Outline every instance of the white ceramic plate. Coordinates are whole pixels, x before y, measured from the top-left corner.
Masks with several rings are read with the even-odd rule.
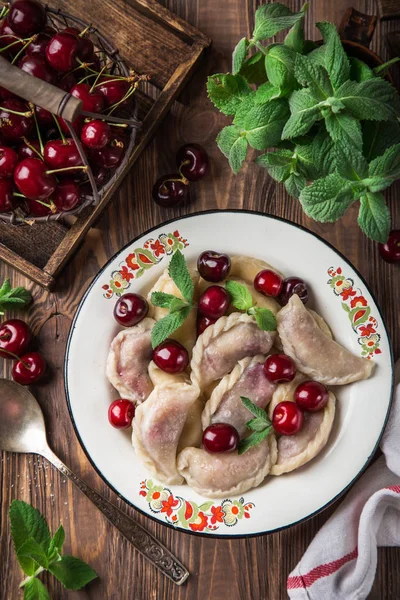
[[[215,211],[190,216],[160,225],[133,241],[108,262],[93,281],[81,301],[71,328],[65,360],[65,385],[70,412],[77,434],[90,460],[104,480],[127,501],[149,516],[184,531],[223,536],[244,536],[270,532],[296,523],[323,509],[349,486],[365,467],[375,451],[385,424],[390,405],[392,385],[392,361],[391,350],[382,316],[366,283],[350,263],[323,240],[294,224],[274,217],[242,211]],[[212,249],[233,255],[241,254],[264,259],[287,276],[296,275],[307,280],[312,293],[308,306],[318,311],[330,325],[336,340],[356,354],[370,357],[377,365],[371,379],[336,389],[338,401],[334,427],[326,447],[314,461],[290,474],[267,478],[262,485],[247,492],[244,496],[211,501],[198,495],[187,485],[167,487],[154,480],[136,458],[128,432],[117,431],[108,424],[107,407],[118,395],[106,379],[105,365],[110,343],[120,328],[113,318],[113,308],[118,295],[127,290],[144,294],[167,266],[171,255],[177,247],[181,248],[187,260],[194,263],[202,251]]]

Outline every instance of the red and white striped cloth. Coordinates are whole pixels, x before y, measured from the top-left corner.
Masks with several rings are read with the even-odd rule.
[[[355,485],[337,510],[317,534],[299,563],[288,577],[287,584],[288,596],[293,600],[364,600],[368,595],[373,584],[377,565],[377,547],[386,546],[400,546],[400,360],[396,366],[396,385],[390,417],[380,446],[384,454],[364,474]]]

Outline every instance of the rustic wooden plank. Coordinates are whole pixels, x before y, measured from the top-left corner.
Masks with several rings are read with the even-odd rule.
[[[48,289],[52,289],[54,285],[55,281],[53,277],[29,261],[11,250],[6,246],[0,242],[0,251],[1,261],[3,261],[23,274],[27,275],[31,280]]]
[[[379,15],[382,20],[400,19],[400,5],[398,0],[378,0],[379,11]]]
[[[12,251],[37,267],[43,268],[54,251],[60,243],[68,229],[59,222],[54,222],[44,223],[34,227],[27,225],[12,225],[4,223],[0,223],[0,243],[7,247]]]

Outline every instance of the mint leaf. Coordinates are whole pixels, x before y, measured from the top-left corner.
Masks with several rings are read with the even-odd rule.
[[[233,280],[230,280],[226,282],[225,286],[231,297],[231,301],[234,307],[240,310],[247,311],[252,306],[253,302],[252,296],[247,287]]]
[[[72,556],[63,556],[59,562],[54,563],[49,567],[49,571],[62,583],[65,588],[72,590],[76,590],[80,589],[89,583],[89,582],[98,577],[95,571],[88,565],[79,559]]]
[[[164,341],[177,329],[181,326],[189,314],[192,307],[188,306],[177,312],[170,313],[155,323],[152,329],[151,333],[152,347],[155,348]]]
[[[22,544],[18,550],[17,555],[17,559],[24,558],[30,558],[37,562],[39,565],[45,569],[47,569],[49,563],[48,558],[48,552],[44,549],[42,545],[30,537]]]
[[[251,430],[256,432],[260,432],[265,430],[266,428],[266,420],[263,418],[259,418],[257,417],[253,419],[247,422],[246,421],[246,426]]]
[[[282,131],[282,139],[291,139],[303,135],[309,131],[314,123],[321,118],[321,114],[316,102],[308,90],[303,89],[303,90],[294,91],[290,98],[289,103],[291,114]]]
[[[292,49],[279,45],[274,46],[270,47],[265,58],[265,65],[267,76],[269,81],[275,88],[279,89],[282,96],[290,94],[298,86],[294,74],[294,66],[296,54]]]
[[[296,173],[291,173],[288,178],[284,181],[284,185],[288,194],[297,199],[299,199],[301,191],[303,190],[306,185],[307,181],[305,177]]]
[[[361,152],[361,151],[354,146],[350,145],[343,145],[342,143],[338,142],[335,147],[336,158],[335,162],[338,172],[343,178],[354,181],[359,181],[365,178],[368,173],[368,164]]]
[[[249,40],[246,38],[242,38],[238,43],[235,48],[233,53],[232,64],[232,74],[234,75],[238,74],[242,67],[246,57],[249,45]]]
[[[276,319],[273,313],[268,309],[255,306],[246,311],[248,314],[254,316],[258,326],[261,330],[268,331],[276,331],[277,327]]]
[[[260,86],[256,91],[254,100],[256,104],[263,104],[268,102],[273,99],[279,98],[281,94],[281,90],[273,85],[268,81]]]
[[[389,178],[393,181],[396,179],[400,178],[400,143],[387,149],[383,155],[376,158],[369,164],[369,177],[382,177]]]
[[[363,141],[363,153],[367,160],[370,161],[384,153],[387,149],[395,144],[400,143],[400,126],[398,122],[380,122],[366,121],[362,123]]]
[[[298,144],[295,148],[295,154],[297,158],[297,164],[299,172],[309,180],[314,180],[326,176],[335,170],[335,158],[334,143],[324,127],[321,127],[310,143],[306,144]]]
[[[307,86],[315,100],[321,101],[325,100],[333,94],[333,90],[327,71],[322,67],[316,64],[306,56],[296,54],[294,70],[296,78],[303,86]]]
[[[223,113],[227,115],[234,115],[244,99],[253,92],[246,80],[242,75],[220,74],[216,74],[208,77],[207,84],[207,88],[208,96],[212,103]]]
[[[373,70],[368,67],[364,62],[354,57],[350,57],[350,79],[357,82],[361,82],[375,77]]]
[[[179,290],[183,297],[187,302],[191,303],[193,299],[194,289],[194,285],[184,257],[180,250],[178,248],[171,258],[168,270],[169,275]]]
[[[267,425],[271,424],[266,412],[264,409],[262,409],[252,402],[248,397],[240,396],[241,400],[243,404],[255,417],[264,421],[266,426]]]
[[[188,306],[186,302],[178,297],[174,297],[170,304],[169,308],[169,312],[172,313],[178,312],[183,308]]]
[[[343,215],[349,206],[354,200],[353,194],[349,188],[349,183],[345,180],[337,173],[333,173],[312,183],[312,184],[304,188],[300,195],[300,201],[306,214],[315,220],[321,222],[334,222]]]
[[[248,147],[248,143],[244,136],[243,136],[240,128],[234,125],[223,128],[217,138],[217,145],[224,155],[228,158],[230,166],[234,173],[237,174],[246,158]]]
[[[11,291],[12,287],[9,278],[7,278],[3,283],[0,289],[0,297],[7,295]]]
[[[20,287],[12,288],[11,284],[9,279],[6,279],[0,289],[0,309],[15,308],[21,308],[26,306],[31,303],[32,299],[32,295],[26,288]],[[0,315],[4,314],[4,311],[0,311]]]
[[[377,75],[384,77],[387,73],[390,67],[397,63],[399,60],[400,62],[400,57],[395,57],[390,60],[374,68],[373,71],[374,74]]]
[[[25,584],[24,589],[24,600],[50,600],[49,594],[43,583],[39,579],[35,578],[30,580]]]
[[[248,84],[254,84],[259,85],[264,83],[267,79],[265,68],[265,56],[263,52],[259,51],[244,62],[240,71],[240,75],[241,75],[247,80]]]
[[[272,426],[266,428],[262,431],[253,433],[248,437],[244,439],[240,440],[238,447],[238,454],[240,455],[244,453],[252,447],[258,444],[268,437],[272,429]]]
[[[294,160],[293,155],[293,151],[284,149],[268,152],[256,158],[256,163],[264,167],[273,179],[279,182],[283,182],[290,176]]]
[[[305,39],[304,36],[304,15],[295,23],[286,36],[284,40],[284,45],[294,51],[299,53],[303,53]],[[301,9],[305,12],[308,7],[308,4]]]
[[[255,14],[255,27],[252,40],[257,41],[261,41],[267,39],[288,28],[293,26],[297,21],[301,19],[308,5],[304,7],[302,11],[296,14],[283,4],[275,2],[276,3],[263,5],[258,8]]]
[[[310,52],[305,51],[304,53],[314,65],[317,65],[325,68],[326,45],[317,46],[315,44]],[[307,39],[306,44],[311,42],[312,41]]]
[[[382,243],[386,243],[389,234],[391,221],[390,217],[390,213],[382,193],[376,193],[368,192],[360,198],[360,208],[358,218],[358,224],[365,234],[372,239]]]
[[[61,553],[62,549],[65,539],[65,533],[64,529],[61,524],[50,541],[49,551],[48,552],[49,562],[53,562],[53,561],[58,559],[60,553]]]
[[[353,145],[361,150],[362,146],[362,139],[361,126],[358,120],[348,115],[341,113],[330,113],[325,119],[325,125],[333,141],[342,143],[344,147]]]
[[[255,106],[248,111],[243,121],[243,130],[242,134],[245,134],[247,142],[255,149],[262,150],[275,145],[280,142],[282,130],[288,114],[287,103],[283,100],[273,100],[267,104]],[[236,123],[236,116],[233,122]]]
[[[19,556],[19,549],[31,538],[47,552],[50,544],[50,533],[47,524],[39,511],[23,501],[18,500],[14,500],[11,505],[9,510],[9,514],[11,525],[11,531],[17,558],[24,572],[28,575],[33,575],[37,567],[37,562],[32,558],[28,556]]]
[[[395,119],[400,112],[400,99],[394,87],[386,80],[379,78],[375,78],[358,83],[354,81],[347,81],[336,91],[335,95],[343,104],[348,112],[354,117],[360,120],[390,120]]]
[[[325,56],[325,67],[327,70],[334,89],[338,88],[348,80],[350,75],[350,64],[335,26],[331,23],[325,22],[321,22],[316,24],[322,35],[326,45]]]
[[[169,308],[171,301],[175,299],[176,298],[174,295],[158,291],[156,291],[151,293],[151,302],[154,306],[164,308]]]

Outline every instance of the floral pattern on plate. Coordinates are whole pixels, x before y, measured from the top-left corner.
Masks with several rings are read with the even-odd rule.
[[[343,274],[341,267],[331,267],[327,270],[330,277],[328,283],[333,290],[335,295],[342,299],[342,307],[347,313],[353,329],[358,335],[358,342],[361,346],[362,350],[361,352],[362,356],[371,359],[374,355],[381,354],[380,343],[380,336],[377,332],[378,326],[378,322],[371,314],[371,310],[366,299],[362,294],[361,290],[354,288],[354,280],[350,278],[346,278]]]
[[[196,532],[207,532],[217,530],[222,523],[229,527],[233,527],[243,518],[249,519],[251,515],[250,511],[255,505],[251,502],[245,502],[243,497],[238,500],[225,499],[220,503],[213,501],[208,501],[199,505],[192,501],[188,501],[181,497],[173,494],[171,490],[161,485],[157,485],[150,478],[141,482],[139,494],[145,498],[152,513],[164,514],[165,521],[169,524]]]
[[[149,269],[154,265],[159,263],[165,256],[171,255],[178,249],[182,250],[189,245],[188,241],[180,235],[179,231],[175,230],[174,232],[165,234],[165,233],[160,234],[157,239],[150,238],[145,241],[142,248],[135,248],[120,264],[118,270],[113,271],[109,283],[102,286],[104,298],[111,299],[114,295],[121,296],[131,285],[131,281],[139,278]]]

